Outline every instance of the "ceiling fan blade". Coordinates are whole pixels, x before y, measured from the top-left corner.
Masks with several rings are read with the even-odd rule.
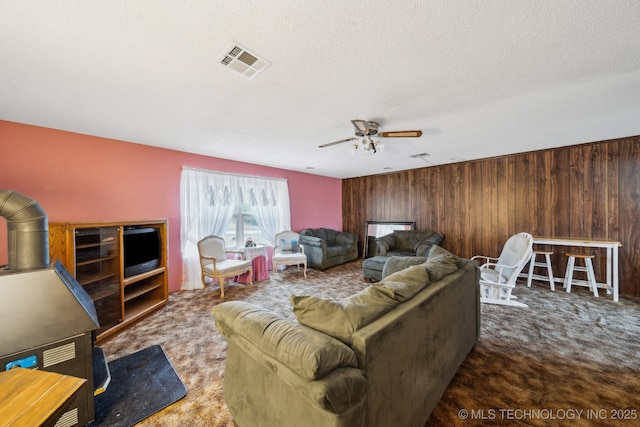
[[[407,131],[397,131],[381,132],[377,135],[379,136],[384,137],[418,137],[422,136],[422,131],[420,130],[409,130]]]
[[[366,133],[367,129],[367,122],[366,120],[358,119],[354,119],[356,120],[351,120],[351,121],[357,132]]]
[[[359,138],[353,137],[352,138],[348,138],[346,139],[333,142],[325,144],[319,146],[319,148],[322,148],[331,146],[347,142],[356,140]]]

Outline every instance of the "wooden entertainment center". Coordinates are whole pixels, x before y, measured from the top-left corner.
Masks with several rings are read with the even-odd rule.
[[[50,259],[59,259],[93,299],[101,328],[96,331],[96,342],[104,339],[166,305],[168,296],[167,252],[167,219],[162,219],[143,221],[105,222],[49,222]],[[126,234],[149,231],[158,236],[158,255],[151,266],[142,272],[126,273],[125,258]]]

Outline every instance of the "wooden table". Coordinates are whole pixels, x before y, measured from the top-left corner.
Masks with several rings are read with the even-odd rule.
[[[618,241],[614,241],[590,239],[558,238],[554,237],[534,237],[533,240],[534,245],[546,245],[575,247],[606,248],[606,283],[596,283],[600,287],[605,288],[608,292],[612,293],[613,301],[617,302],[619,295],[618,251],[622,244]],[[563,282],[565,278],[554,278],[554,281]]]
[[[62,413],[61,409],[73,399],[86,380],[81,378],[41,370],[18,368],[14,368],[8,371],[0,372],[0,423],[4,426],[30,426],[53,425]]]

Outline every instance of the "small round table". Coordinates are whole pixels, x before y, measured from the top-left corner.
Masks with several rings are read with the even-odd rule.
[[[237,249],[242,253],[245,260],[252,260],[253,276],[253,281],[257,281],[268,280],[270,277],[267,267],[267,253],[265,245],[257,245],[253,247],[241,247]],[[237,277],[236,281],[242,283],[249,283],[248,272]]]

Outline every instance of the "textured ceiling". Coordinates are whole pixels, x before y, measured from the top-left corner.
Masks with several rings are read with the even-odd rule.
[[[640,134],[640,0],[565,0],[317,1],[285,0],[240,2],[236,0],[115,1],[81,0],[0,0],[0,119],[37,125],[338,178],[361,176]],[[385,139],[385,152],[370,156],[351,156],[348,143],[325,148],[318,145],[354,136],[350,119],[378,120],[382,130],[422,129],[422,138]],[[219,64],[223,54],[237,42],[273,64],[252,81]],[[431,156],[422,159],[409,156],[426,152]]]

